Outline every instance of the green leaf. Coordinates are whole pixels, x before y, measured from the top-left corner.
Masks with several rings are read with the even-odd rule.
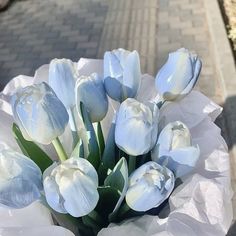
[[[103,218],[107,221],[107,225],[109,224],[108,219],[108,215],[113,211],[115,206],[116,206],[118,199],[119,201],[120,196],[119,192],[116,189],[109,186],[103,186],[98,188],[99,196],[99,201],[96,207],[96,211],[100,213]]]
[[[105,222],[103,218],[97,211],[94,210],[88,214],[89,217],[94,220],[97,224],[97,226],[98,224],[101,228],[105,226]]]
[[[103,163],[101,163],[98,169],[97,174],[98,172],[99,182],[99,186],[102,186],[104,184],[104,180],[105,180],[108,174],[106,173],[108,173],[108,169],[105,167]]]
[[[115,206],[113,211],[109,216],[110,221],[111,221],[115,220],[116,216],[120,206],[121,206],[123,200],[124,200],[128,187],[128,168],[126,159],[124,157],[120,159],[120,160],[116,165],[113,170],[104,181],[105,186],[110,186],[118,190],[120,194],[120,196]]]
[[[107,177],[104,182],[105,187],[106,186],[110,186],[116,189],[121,193],[123,191],[124,187],[127,187],[128,183],[128,171],[127,162],[125,158],[123,158],[125,157],[121,158],[112,171]]]
[[[14,135],[15,138],[23,154],[27,156],[32,160],[38,165],[42,172],[50,166],[53,162],[47,154],[37,145],[34,142],[25,140],[18,126],[14,123],[12,128]]]
[[[109,169],[113,169],[116,163],[115,155],[116,153],[115,135],[115,123],[112,123],[109,131],[105,147],[104,152],[102,157],[102,161],[105,167]]]
[[[92,217],[89,215],[90,214],[86,215],[82,217],[82,221],[84,224],[85,225],[88,227],[92,228],[93,231],[96,236],[97,234],[102,228],[96,220],[97,219]]]
[[[53,217],[59,225],[66,228],[70,230],[76,235],[90,236],[94,235],[92,229],[84,224],[81,218],[76,218],[68,214],[62,214],[57,212],[52,209],[49,210],[53,213]]]
[[[105,147],[105,144],[104,137],[102,129],[101,124],[99,121],[97,124],[97,135],[99,147],[101,156],[103,155]]]
[[[100,164],[100,157],[99,148],[97,140],[95,131],[91,121],[90,120],[88,113],[82,102],[80,104],[81,113],[84,124],[87,131],[88,145],[89,154],[87,158],[88,160],[95,168],[97,170]]]

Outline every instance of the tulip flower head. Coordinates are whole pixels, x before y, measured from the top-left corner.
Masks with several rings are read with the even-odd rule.
[[[23,208],[29,205],[33,202],[40,198],[43,187],[42,182],[42,174],[38,166],[31,160],[22,154],[16,152],[9,149],[5,149],[0,151],[0,205],[10,208]]]
[[[187,174],[192,171],[195,166],[198,159],[199,159],[200,151],[198,146],[192,146],[191,141],[191,137],[190,132],[186,125],[180,121],[176,121],[169,124],[162,130],[160,134],[157,142],[154,149],[152,151],[152,160],[155,161],[161,165],[164,165],[171,170],[172,170],[176,177],[181,177]]]
[[[17,91],[13,97],[12,102],[12,109],[14,118],[16,122],[20,128],[23,135],[25,139],[29,140],[33,140],[39,143],[44,144],[49,144],[57,137],[61,135],[64,131],[69,119],[68,114],[62,102],[58,98],[52,89],[44,82],[39,84],[31,85]]]
[[[75,105],[75,93],[74,91],[76,78],[76,71],[74,67],[74,65],[72,61],[68,59],[54,59],[50,62],[49,71],[49,84],[52,89],[53,89],[57,96],[62,102],[66,108],[67,109],[73,108]]]
[[[85,159],[72,157],[67,160],[63,162],[59,165],[55,163],[47,169],[45,171],[43,175],[43,182],[46,199],[49,205],[56,211],[62,213],[68,213],[75,217],[80,217],[86,215],[92,211],[96,207],[99,197],[97,189],[98,187],[98,176],[96,171],[92,165]]]
[[[116,50],[106,52],[104,56],[104,82],[106,91],[109,96],[113,99],[120,102],[124,101],[127,98],[134,98],[136,95],[140,86],[141,80],[141,73],[139,55],[137,51],[131,52],[120,48]]]
[[[178,98],[181,98],[185,96],[190,93],[197,81],[200,73],[202,64],[199,58],[195,55],[189,52],[187,49],[182,48],[172,53],[170,53],[167,61],[161,68],[156,77],[156,86],[158,93],[162,96],[164,100],[174,100]]]
[[[88,113],[92,122],[98,122],[102,120],[106,115],[108,110],[108,99],[105,90],[103,82],[101,78],[99,78],[98,74],[94,73],[89,76],[82,76],[77,80],[76,85],[75,92],[76,90],[76,98],[77,110],[80,111],[80,102],[82,102],[87,110]]]
[[[154,146],[157,140],[158,124],[159,109],[155,104],[151,104],[145,105],[132,98],[127,98],[121,105],[117,114],[116,122],[115,135],[115,141],[118,147],[125,152],[130,155],[136,156],[148,153]]]
[[[134,210],[143,212],[151,209],[158,206],[169,197],[174,187],[175,178],[173,174],[170,170],[165,167],[163,167],[158,164],[154,162],[150,161],[141,166],[132,173],[129,179],[129,186],[128,190],[126,194],[126,201],[129,207]]]

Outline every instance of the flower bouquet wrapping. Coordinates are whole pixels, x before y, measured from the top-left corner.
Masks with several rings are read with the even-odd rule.
[[[208,235],[226,235],[232,220],[231,189],[229,159],[226,145],[214,121],[221,112],[221,108],[198,91],[192,90],[199,77],[202,63],[199,58],[184,48],[169,54],[169,58],[154,78],[148,74],[141,75],[139,56],[136,51],[130,52],[123,49],[106,52],[103,60],[81,58],[78,63],[65,59],[53,59],[49,65],[44,65],[37,70],[34,77],[20,75],[9,82],[0,95],[0,212],[1,218],[0,227],[3,235],[97,235],[102,236],[127,234],[140,236],[153,235],[159,236]]]

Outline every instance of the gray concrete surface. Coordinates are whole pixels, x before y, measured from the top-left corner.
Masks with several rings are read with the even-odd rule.
[[[207,1],[201,0],[80,0],[49,0],[45,1],[35,0],[14,0],[8,10],[0,13],[0,90],[12,78],[19,74],[33,75],[35,70],[42,64],[49,63],[51,59],[65,57],[76,61],[81,57],[102,58],[104,51],[120,47],[132,50],[138,50],[141,58],[142,72],[154,75],[165,61],[169,52],[181,47],[185,47],[196,52],[201,58],[203,62],[203,68],[197,88],[216,102],[224,107],[224,111],[217,121],[228,144],[231,157],[232,177],[232,186],[236,190],[236,86],[235,66],[218,6],[216,0]],[[234,224],[227,236],[236,235],[236,228]],[[233,203],[236,211],[236,200],[234,196]]]

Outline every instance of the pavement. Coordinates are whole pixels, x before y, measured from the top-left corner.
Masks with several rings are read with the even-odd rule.
[[[197,88],[217,103],[226,109],[216,122],[222,129],[222,133],[228,144],[231,156],[232,178],[232,185],[236,191],[236,146],[236,75],[234,63],[230,47],[226,35],[217,0],[206,1],[202,0],[81,0],[49,0],[45,1],[33,0],[14,0],[8,10],[0,13],[0,90],[12,78],[18,74],[33,75],[35,70],[41,65],[49,63],[51,59],[64,57],[77,61],[81,57],[102,58],[105,51],[120,47],[131,50],[136,49],[140,53],[142,72],[154,75],[166,60],[169,52],[173,51],[181,47],[185,47],[197,53],[203,61],[203,68]],[[228,235],[231,236],[236,235],[236,228],[234,225]],[[236,200],[234,196],[233,203],[236,211]]]

